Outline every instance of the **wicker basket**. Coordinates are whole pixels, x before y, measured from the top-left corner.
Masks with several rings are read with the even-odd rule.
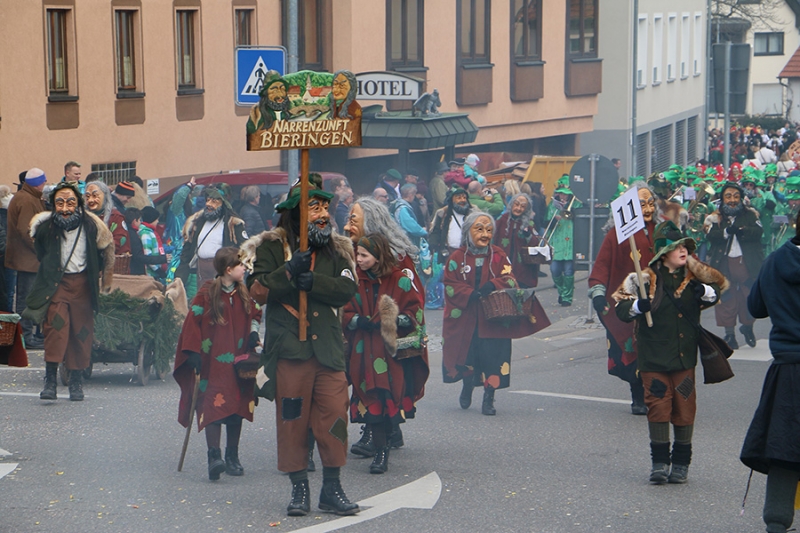
[[[491,292],[486,298],[480,298],[485,318],[490,321],[501,321],[513,319],[518,319],[530,315],[532,311],[533,296],[523,300],[524,291],[516,289],[508,289]]]
[[[422,356],[427,345],[428,338],[427,335],[421,335],[414,333],[408,336],[398,339],[397,344],[397,349],[393,359],[400,360],[415,357]]]
[[[239,378],[242,379],[255,379],[258,373],[258,369],[262,366],[260,361],[261,359],[261,354],[252,351],[248,353],[247,358],[235,363],[234,367]]]
[[[0,322],[0,346],[10,346],[14,344],[15,338],[16,328],[16,324],[11,322]]]
[[[544,255],[540,253],[533,255],[529,253],[520,253],[521,259],[523,264],[535,265],[550,264],[552,261],[553,253],[553,249],[551,245],[545,244],[549,249],[549,259]]]
[[[112,271],[116,274],[123,274],[125,275],[130,274],[130,260],[132,256],[129,254],[123,254],[121,255],[115,255],[114,270]]]

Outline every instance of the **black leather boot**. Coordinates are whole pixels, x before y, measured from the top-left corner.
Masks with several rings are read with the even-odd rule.
[[[225,473],[232,476],[241,476],[245,473],[238,457],[238,447],[226,447],[225,454]]]
[[[46,362],[46,372],[44,380],[44,388],[40,394],[40,399],[45,400],[57,400],[57,377],[58,363]]]
[[[316,470],[315,463],[313,458],[315,445],[315,438],[312,432],[309,429],[308,436],[308,457],[307,472],[313,472]]]
[[[489,387],[485,387],[482,408],[482,414],[492,416],[496,414],[496,410],[494,406],[494,397],[495,389]]]
[[[637,415],[647,415],[648,410],[644,402],[644,388],[641,381],[639,381],[630,384],[631,395],[632,399],[631,410],[632,414]]]
[[[752,325],[743,325],[738,329],[743,335],[748,346],[752,348],[756,347],[756,339],[754,334]]]
[[[724,340],[730,347],[731,349],[735,350],[739,349],[739,346],[735,336],[735,334],[727,334],[729,335],[725,335]]]
[[[403,434],[399,426],[397,426],[388,437],[388,443],[390,447],[395,449],[402,448],[404,444]]]
[[[83,370],[74,370],[69,373],[69,381],[68,385],[69,393],[69,401],[84,401],[84,393],[82,389],[82,384]]]
[[[357,513],[361,510],[358,505],[350,502],[343,490],[339,479],[333,479],[323,480],[323,485],[320,495],[319,508],[324,511],[333,512],[338,515],[345,516],[352,515]]]
[[[474,376],[464,377],[463,380],[462,390],[459,398],[459,402],[462,409],[467,409],[471,406],[472,396],[474,389]]]
[[[376,451],[371,429],[369,425],[366,424],[361,428],[362,436],[360,440],[352,445],[350,451],[351,453],[365,457],[372,457],[375,455]]]
[[[390,447],[388,445],[384,447],[377,450],[372,463],[369,468],[370,474],[382,474],[388,471],[388,463]]]
[[[288,516],[306,516],[310,511],[310,494],[308,480],[306,479],[293,483],[292,489],[292,496],[291,501],[287,508],[287,512]]]
[[[208,475],[210,480],[215,481],[220,478],[220,474],[226,470],[226,465],[222,458],[220,448],[210,447],[207,452],[208,458]]]

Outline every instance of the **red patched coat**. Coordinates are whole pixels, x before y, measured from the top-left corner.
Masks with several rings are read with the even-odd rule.
[[[130,247],[128,229],[124,216],[118,209],[113,209],[109,218],[108,225],[114,238],[115,252],[116,255],[122,255],[130,252]]]
[[[534,334],[550,325],[550,321],[538,300],[534,299],[531,318],[507,322],[491,322],[486,320],[479,301],[469,302],[471,293],[491,280],[496,290],[514,288],[518,286],[512,271],[512,266],[507,256],[500,247],[492,245],[488,254],[480,257],[486,258],[482,269],[480,282],[476,284],[476,256],[467,252],[465,245],[451,254],[444,269],[445,301],[443,324],[443,379],[445,383],[455,382],[462,378],[458,368],[465,365],[473,334],[477,327],[479,338],[521,338]]]
[[[364,422],[364,415],[412,418],[415,411],[415,402],[422,398],[429,371],[427,348],[423,349],[422,355],[399,361],[393,358],[387,349],[384,336],[391,336],[391,326],[386,325],[380,330],[365,331],[361,329],[352,330],[347,328],[355,315],[370,317],[372,322],[379,324],[383,321],[395,324],[394,340],[424,331],[424,293],[414,284],[405,267],[401,270],[400,266],[394,268],[390,274],[377,280],[369,278],[365,272],[358,268],[358,293],[343,309],[343,329],[348,342],[348,377],[353,387],[353,397],[351,401],[351,420]],[[386,294],[398,308],[389,312],[381,308],[381,299]],[[397,315],[405,315],[411,319],[412,327],[396,327]],[[374,291],[377,282],[377,295]]]
[[[615,302],[611,296],[628,274],[636,269],[632,257],[631,249],[628,242],[618,243],[615,231],[613,227],[606,235],[599,251],[588,280],[589,288],[600,283],[606,287],[606,299],[608,312],[599,317],[603,324],[622,350],[621,362],[623,366],[627,367],[636,362],[636,344],[633,332],[635,324],[622,322],[614,313]],[[640,258],[640,266],[645,269],[654,256],[652,237],[655,226],[655,222],[648,222],[645,229],[634,234],[634,239]],[[616,368],[617,362],[609,358],[609,373],[623,377],[620,373],[621,369]]]
[[[522,220],[514,220],[509,212],[505,212],[497,221],[494,243],[500,246],[511,260],[515,279],[525,288],[532,288],[538,286],[539,265],[527,264],[523,263],[521,257],[523,253],[527,254],[527,247],[538,246],[540,241],[539,237],[534,232],[534,223],[531,218],[523,228]]]
[[[234,414],[238,414],[249,421],[253,420],[254,402],[254,380],[243,380],[237,377],[233,362],[239,357],[246,356],[252,320],[260,321],[261,312],[252,300],[249,313],[237,290],[229,294],[222,292],[224,324],[213,324],[209,297],[209,289],[212,281],[207,281],[196,294],[182,328],[177,347],[173,376],[181,388],[178,422],[186,428],[193,418],[190,412],[195,379],[194,371],[187,362],[189,351],[201,354],[200,386],[197,404],[198,432],[210,423]]]

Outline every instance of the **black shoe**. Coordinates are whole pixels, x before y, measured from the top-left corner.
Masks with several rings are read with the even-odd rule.
[[[69,401],[84,401],[84,393],[82,389],[82,384],[83,370],[75,370],[70,372],[69,377],[68,390],[69,388]]]
[[[559,294],[558,299],[558,304],[563,304],[563,300],[561,296]]]
[[[673,484],[684,484],[688,482],[688,465],[683,465],[673,464],[671,471],[668,477],[667,482]]]
[[[494,406],[494,395],[495,389],[487,386],[484,390],[484,394],[482,408],[482,414],[485,415],[492,416],[496,414],[496,410]]]
[[[653,462],[649,479],[650,483],[659,485],[667,482],[669,477],[669,464],[663,463],[654,463]]]
[[[329,480],[323,480],[323,485],[320,495],[319,508],[324,511],[333,512],[338,515],[347,516],[358,513],[360,509],[358,505],[350,502],[343,490],[339,479],[331,479]]]
[[[752,325],[749,326],[743,325],[738,329],[743,335],[748,346],[752,348],[756,347],[756,339],[754,334]]]
[[[226,465],[221,456],[221,452],[220,448],[209,447],[207,454],[208,456],[208,475],[210,480],[214,481],[219,480],[220,474],[226,470]]]
[[[40,399],[45,400],[57,400],[57,372],[58,364],[48,362],[46,365],[46,372],[44,380],[45,382],[44,388],[40,394]]]
[[[668,482],[674,484],[685,484],[688,480],[688,470],[692,457],[692,444],[683,444],[675,442],[673,445],[671,457],[672,469],[668,478]]]
[[[399,449],[403,447],[404,445],[403,435],[401,430],[399,426],[388,436],[388,443],[391,448]]]
[[[232,476],[241,476],[245,473],[238,457],[238,447],[226,447],[225,454],[225,473]]]
[[[365,424],[362,428],[362,436],[360,440],[351,446],[350,452],[356,455],[359,455],[365,457],[373,457],[376,452],[375,446],[370,426]]]
[[[539,271],[538,273],[538,277],[540,278],[544,278],[548,277],[548,275],[542,271]]]
[[[647,415],[648,410],[644,402],[644,390],[643,385],[639,382],[630,384],[632,401],[631,408],[632,415]]]
[[[560,301],[560,305],[563,307],[567,307],[572,305],[572,302],[570,301],[562,301],[564,300]]]
[[[44,341],[33,335],[29,335],[31,336],[24,337],[24,342],[26,349],[42,349],[44,346]]]
[[[372,463],[369,469],[370,474],[382,474],[388,471],[388,463],[390,446],[387,446],[378,450],[377,450]]]
[[[293,484],[291,501],[287,508],[287,512],[288,516],[306,516],[310,511],[310,494],[308,481],[306,478],[305,480],[299,481]]]
[[[474,377],[470,375],[471,376],[463,378],[462,390],[459,398],[459,402],[462,409],[467,409],[471,406],[472,396],[474,389]]]
[[[650,483],[659,485],[667,482],[670,471],[670,443],[656,443],[650,442],[651,449],[652,465],[651,471],[649,479]]]
[[[730,347],[731,349],[735,350],[739,349],[739,347],[738,343],[734,334],[729,334],[731,335],[725,335],[724,340]]]

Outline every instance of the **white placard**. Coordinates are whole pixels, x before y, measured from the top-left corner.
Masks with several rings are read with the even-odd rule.
[[[146,181],[147,193],[149,195],[156,195],[160,194],[160,187],[158,179],[149,179]]]
[[[618,242],[622,243],[637,232],[645,228],[645,224],[638,195],[638,189],[632,188],[611,203],[611,211],[614,218],[616,234]]]

